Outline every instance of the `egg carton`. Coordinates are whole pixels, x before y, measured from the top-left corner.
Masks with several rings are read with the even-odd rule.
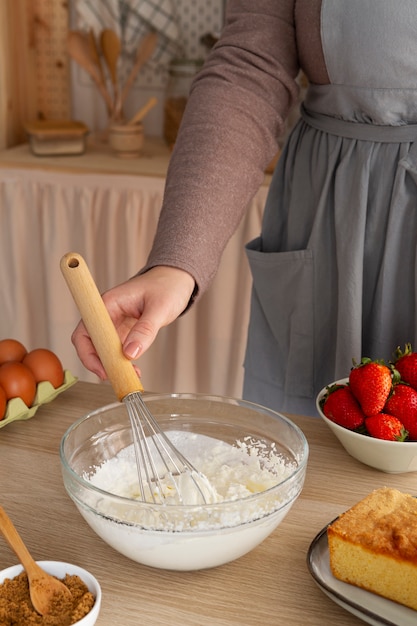
[[[60,394],[72,386],[78,379],[72,375],[69,370],[64,370],[64,381],[62,385],[55,389],[50,382],[46,381],[38,383],[35,399],[31,407],[27,407],[21,398],[14,398],[8,401],[5,416],[0,422],[0,429],[13,421],[26,420],[32,418],[36,413],[40,406],[53,400]]]

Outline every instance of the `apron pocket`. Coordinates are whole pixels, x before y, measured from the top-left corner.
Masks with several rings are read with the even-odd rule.
[[[312,397],[314,393],[314,375],[313,358],[314,336],[314,265],[313,252],[309,249],[284,252],[271,252],[265,253],[261,251],[261,238],[259,237],[246,244],[246,252],[253,278],[253,284],[248,344],[245,360],[245,369],[255,377],[282,389],[283,393],[295,396]]]

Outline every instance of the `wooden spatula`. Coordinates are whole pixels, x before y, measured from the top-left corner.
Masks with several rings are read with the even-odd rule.
[[[113,89],[113,102],[116,103],[119,91],[118,82],[118,63],[121,51],[121,43],[117,34],[111,29],[105,29],[101,32],[100,39],[100,45],[108,69]]]
[[[83,33],[76,31],[69,31],[67,38],[67,49],[69,54],[90,76],[97,86],[106,103],[109,115],[113,112],[113,102],[106,88],[99,69],[91,55],[90,45],[88,40]]]

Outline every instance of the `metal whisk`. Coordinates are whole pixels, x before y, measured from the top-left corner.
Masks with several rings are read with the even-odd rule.
[[[100,294],[83,257],[77,253],[67,253],[61,260],[61,270],[109,379],[118,398],[125,403],[131,424],[141,500],[154,503],[188,504],[209,503],[213,500],[214,491],[207,477],[196,469],[190,462],[173,444],[149,410],[142,396],[144,389],[130,361],[124,356],[120,339]]]

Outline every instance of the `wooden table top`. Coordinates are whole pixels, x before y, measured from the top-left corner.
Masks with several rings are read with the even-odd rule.
[[[350,458],[320,419],[294,416],[292,420],[301,427],[309,442],[310,454],[305,485],[302,493],[281,525],[255,550],[234,562],[214,569],[191,572],[172,572],[149,568],[128,559],[109,547],[89,528],[66,493],[61,476],[59,449],[61,437],[70,424],[87,412],[114,401],[114,395],[110,385],[78,382],[52,402],[41,407],[32,419],[9,424],[0,431],[1,503],[12,519],[34,557],[39,560],[60,560],[77,564],[91,571],[102,584],[103,602],[97,626],[138,626],[270,626],[274,625],[351,626],[363,623],[331,600],[316,586],[306,567],[306,556],[311,541],[326,524],[375,488],[389,486],[413,493],[415,474],[390,475],[369,468]],[[0,569],[15,564],[17,559],[0,536]]]

